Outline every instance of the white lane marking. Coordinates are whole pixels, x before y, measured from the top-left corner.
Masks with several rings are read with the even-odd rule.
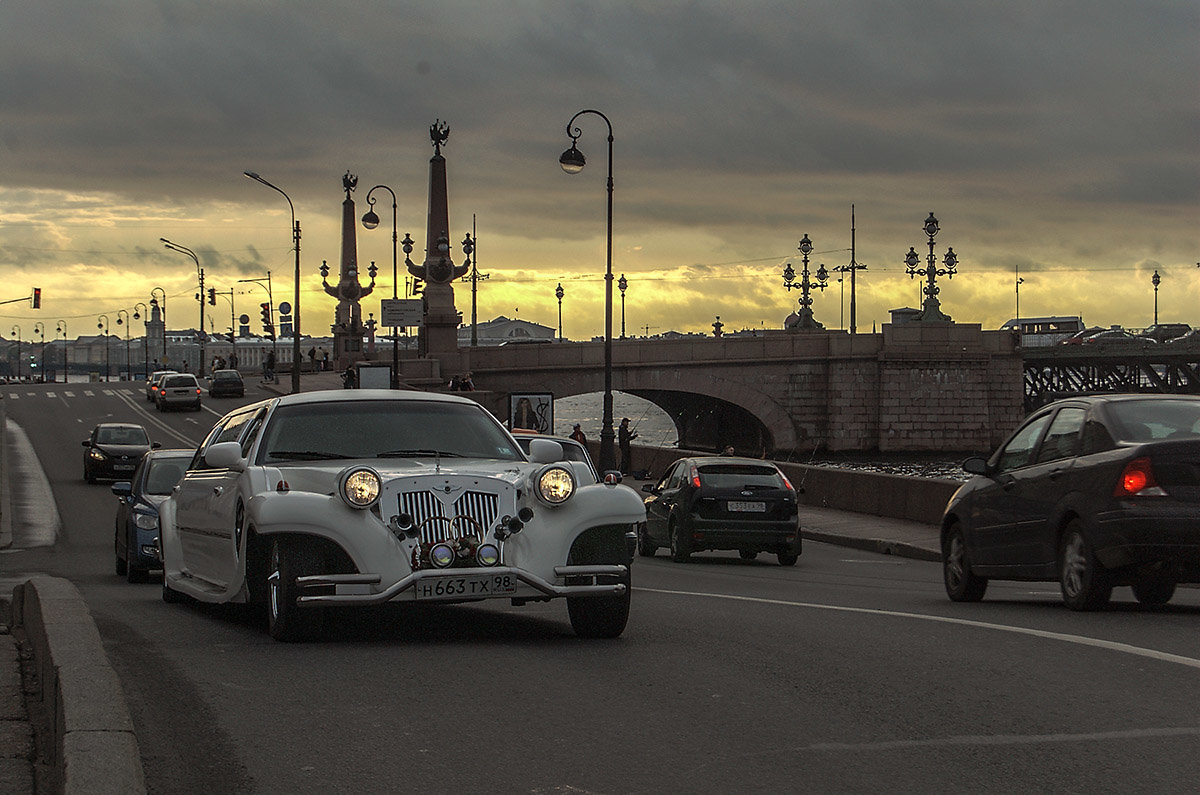
[[[131,410],[145,418],[145,422],[156,427],[163,432],[183,442],[183,447],[194,448],[198,446],[197,442],[177,430],[144,407],[139,399],[130,394],[121,394],[116,396],[127,404]]]
[[[18,400],[20,396],[17,393],[13,392],[7,395],[7,399],[14,400]]]
[[[84,390],[83,392],[84,396],[89,397],[93,397],[95,393],[91,390]]]
[[[68,391],[64,391],[63,396],[67,398],[74,398],[75,396],[74,392]]]
[[[1118,642],[1035,629],[973,620],[907,612],[811,603],[724,594],[679,591],[638,587],[639,591],[670,595],[703,597],[728,600],[854,613],[920,620],[1021,634],[1109,650],[1200,669],[1200,659],[1192,658]]]

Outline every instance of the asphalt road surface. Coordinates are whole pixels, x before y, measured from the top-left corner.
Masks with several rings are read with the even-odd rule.
[[[296,645],[271,642],[259,617],[243,609],[164,604],[158,582],[131,586],[113,572],[114,499],[107,486],[83,483],[81,442],[97,421],[140,421],[164,447],[195,446],[223,411],[265,396],[252,386],[245,400],[206,400],[204,412],[159,414],[145,401],[141,383],[4,386],[10,445],[22,430],[33,453],[10,460],[14,482],[14,546],[0,557],[0,579],[40,571],[72,580],[87,600],[129,699],[151,792],[467,791],[576,793],[780,791],[958,791],[1185,792],[1200,782],[1200,590],[1184,589],[1165,610],[1141,610],[1123,588],[1111,609],[1090,615],[1065,610],[1054,585],[994,583],[983,603],[959,606],[945,599],[938,565],[808,542],[798,566],[781,569],[770,555],[745,563],[734,553],[707,553],[682,566],[661,555],[635,561],[633,608],[628,630],[614,642],[575,639],[562,601],[525,606],[396,606],[340,613],[324,642]]]

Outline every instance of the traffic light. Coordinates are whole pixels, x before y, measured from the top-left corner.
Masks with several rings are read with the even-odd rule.
[[[32,309],[40,309],[41,299],[41,290],[38,286],[33,288],[32,303]]]
[[[422,293],[424,283],[423,279],[414,276],[413,278],[412,293],[414,296]]]
[[[216,305],[216,293],[215,288],[210,287],[208,290],[208,303],[211,305]]]
[[[269,302],[260,303],[262,323],[264,332],[270,339],[275,340],[275,333],[272,319],[271,306]]]

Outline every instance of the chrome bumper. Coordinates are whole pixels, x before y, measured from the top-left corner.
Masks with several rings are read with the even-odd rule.
[[[410,590],[423,580],[485,575],[509,575],[547,597],[620,595],[626,593],[628,586],[624,583],[598,583],[597,578],[603,576],[626,576],[630,568],[624,565],[591,565],[559,566],[554,569],[555,578],[587,578],[591,584],[557,585],[525,570],[508,566],[461,569],[424,569],[411,573],[382,591],[371,593],[364,590],[381,583],[382,577],[376,574],[334,574],[297,577],[296,582],[301,590],[333,587],[336,591],[339,587],[364,588],[362,593],[302,594],[296,599],[299,605],[357,604],[361,605],[380,604],[392,600]],[[485,598],[521,598],[529,594],[504,594]]]

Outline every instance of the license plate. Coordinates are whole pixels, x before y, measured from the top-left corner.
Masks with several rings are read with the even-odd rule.
[[[440,600],[464,598],[476,598],[508,595],[516,592],[517,579],[512,574],[490,574],[461,577],[427,578],[418,581],[414,588],[415,597],[419,600]]]
[[[766,512],[766,502],[729,501],[727,505],[728,511],[733,512]]]

